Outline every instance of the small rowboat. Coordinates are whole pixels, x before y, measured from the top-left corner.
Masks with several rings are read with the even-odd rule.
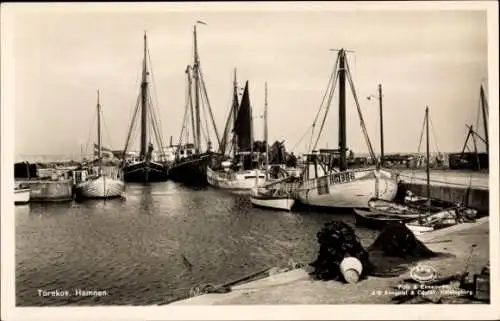
[[[378,230],[382,229],[389,223],[400,222],[402,223],[418,219],[418,214],[402,214],[380,213],[374,213],[374,212],[356,208],[354,209],[356,224],[357,226],[361,226],[372,229]]]
[[[407,228],[413,232],[415,234],[419,234],[434,231],[435,229],[435,227],[431,225],[423,225],[418,222],[418,220],[413,222],[405,224]]]
[[[250,200],[253,205],[258,207],[262,207],[280,210],[285,210],[290,211],[293,206],[295,202],[295,199],[288,196],[276,196],[259,194],[255,195],[255,194],[250,196]]]

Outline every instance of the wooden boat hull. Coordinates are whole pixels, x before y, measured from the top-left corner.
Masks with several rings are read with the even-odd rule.
[[[169,169],[169,178],[175,181],[186,185],[193,186],[205,186],[208,184],[207,179],[207,167],[209,164],[211,159],[210,154],[197,155],[197,156],[184,159],[174,162],[173,164]]]
[[[15,205],[19,205],[26,204],[30,202],[30,198],[31,190],[30,188],[23,188],[21,189],[15,189],[14,192],[14,199]]]
[[[369,200],[377,197],[384,200],[391,201],[395,198],[398,187],[397,177],[393,172],[385,170],[367,169],[360,169],[358,170],[350,170],[339,173],[334,173],[314,179],[305,180],[300,186],[297,192],[297,196],[301,203],[314,206],[341,208],[367,208]]]
[[[414,217],[406,217],[402,215],[387,215],[376,213],[366,210],[358,209],[354,209],[356,225],[372,229],[380,230],[384,228],[387,224],[391,223],[395,223],[399,222],[402,223],[414,220]]]
[[[373,199],[368,202],[368,206],[371,213],[376,214],[388,216],[398,216],[410,218],[415,218],[413,219],[419,218],[422,212],[417,209],[412,208],[405,205],[397,204],[393,202],[377,199]]]
[[[262,171],[258,170],[249,170],[234,172],[215,171],[208,167],[207,168],[207,180],[210,185],[218,188],[230,190],[235,190],[250,191],[258,186],[263,185],[266,181],[266,176]]]
[[[415,234],[419,234],[433,231],[436,229],[432,226],[428,226],[422,225],[415,223],[406,223],[405,226]]]
[[[79,196],[84,198],[97,199],[101,199],[122,197],[125,190],[125,185],[123,181],[118,179],[114,179],[109,177],[103,176],[98,177],[90,179],[77,185],[77,189]]]
[[[251,203],[255,206],[260,207],[281,210],[285,210],[290,211],[293,206],[295,202],[295,199],[288,197],[269,197],[254,195],[250,196]]]
[[[154,162],[147,162],[143,161],[125,166],[123,170],[124,174],[124,178],[125,182],[137,182],[141,183],[156,182],[166,181],[168,178],[168,172],[166,166],[162,164]]]

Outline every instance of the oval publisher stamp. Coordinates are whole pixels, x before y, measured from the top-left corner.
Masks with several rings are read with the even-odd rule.
[[[437,276],[437,272],[432,266],[428,265],[417,265],[410,270],[410,277],[414,280],[418,282],[423,283],[429,282],[435,280]]]

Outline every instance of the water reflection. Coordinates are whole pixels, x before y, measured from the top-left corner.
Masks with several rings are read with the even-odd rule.
[[[72,298],[71,304],[150,304],[177,296],[184,289],[203,283],[221,284],[271,266],[287,265],[290,260],[297,262],[311,262],[317,253],[316,233],[325,223],[334,217],[329,214],[310,212],[304,213],[269,211],[253,207],[245,196],[233,194],[210,188],[195,191],[172,182],[145,185],[137,184],[127,184],[126,198],[102,201],[94,200],[56,204],[30,204],[28,216],[25,209],[16,207],[16,302],[21,305],[60,305],[68,303],[55,299],[49,300],[33,295],[35,289],[44,287],[59,288],[107,288],[114,294],[95,302],[88,298]],[[335,218],[353,221],[351,215],[336,214]]]

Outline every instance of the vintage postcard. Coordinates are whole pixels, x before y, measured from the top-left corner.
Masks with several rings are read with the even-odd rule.
[[[490,1],[394,2],[303,2],[23,3],[2,4],[1,17],[2,303],[2,320],[141,319],[153,320],[238,319],[499,319],[498,122],[498,3]]]

